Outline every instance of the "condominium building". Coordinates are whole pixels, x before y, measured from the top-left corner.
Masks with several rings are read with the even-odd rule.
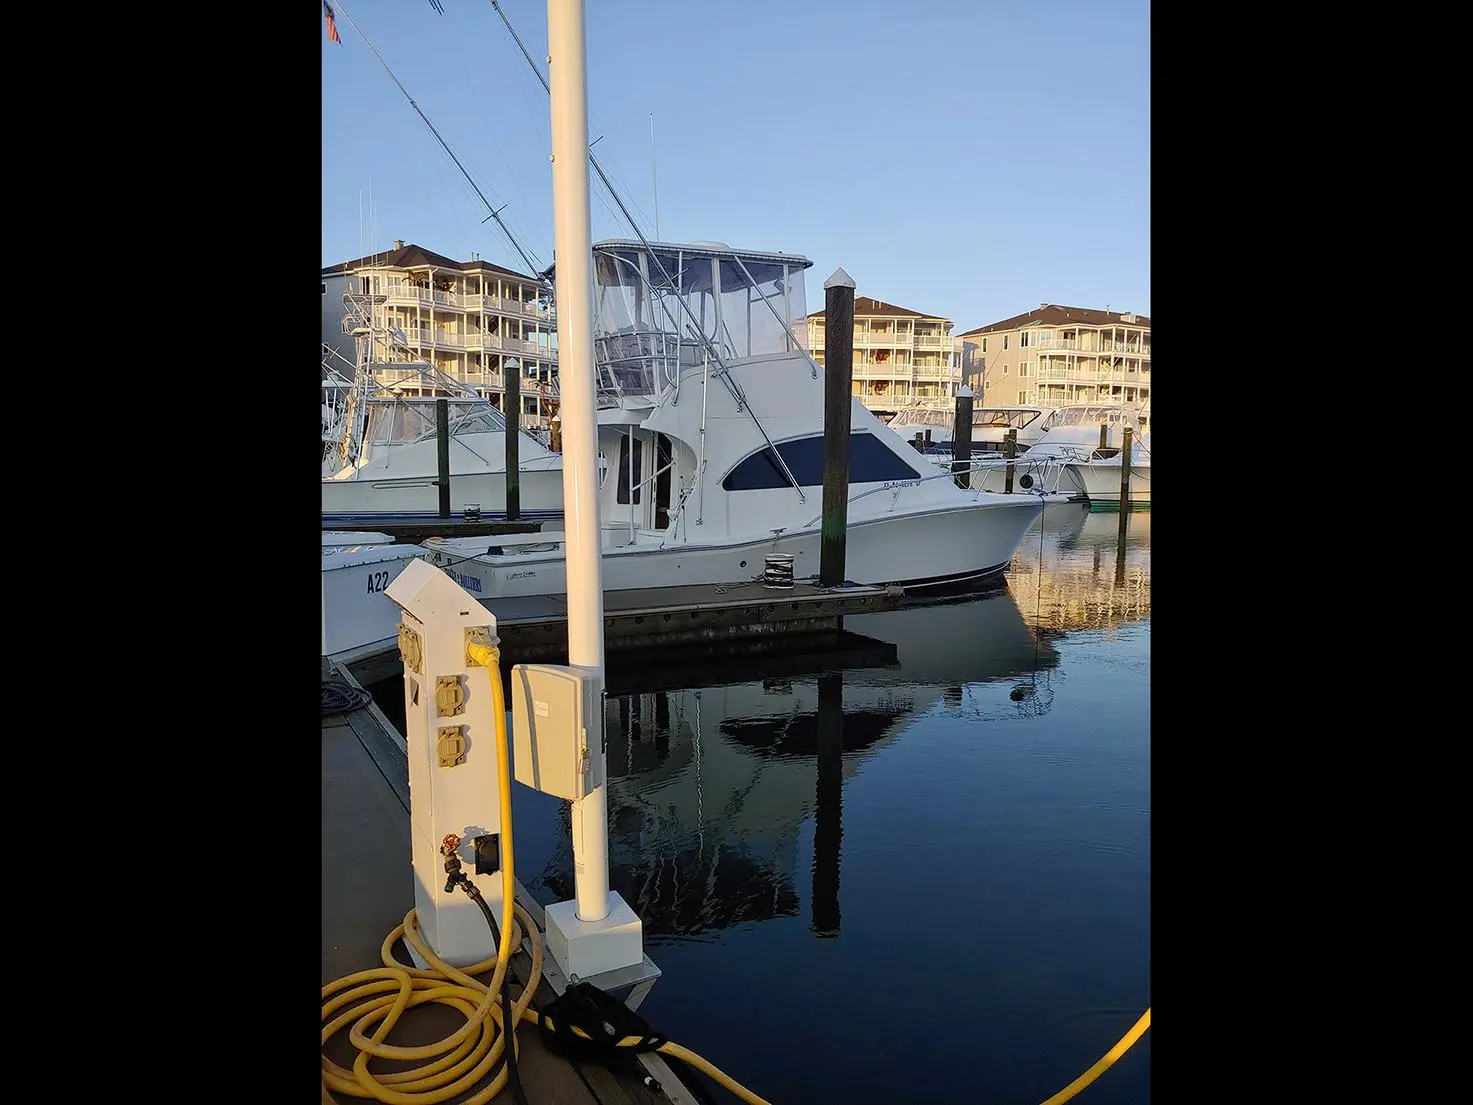
[[[426,363],[503,406],[506,372],[519,370],[523,425],[541,427],[555,410],[556,324],[547,289],[537,279],[479,259],[456,261],[413,244],[395,241],[393,249],[322,269],[324,361],[346,376],[366,360],[380,384],[406,383],[405,394],[419,394],[422,377],[407,365]],[[355,338],[366,344],[359,350]]]
[[[1040,404],[1053,406],[1104,401],[1147,403],[1151,392],[1151,324],[1147,316],[1043,303],[1036,309],[962,334],[962,373],[982,405]]]
[[[960,343],[951,338],[952,320],[927,315],[868,297],[855,297],[853,331],[852,391],[866,407],[880,416],[909,408],[951,404],[960,383]],[[817,363],[825,364],[825,311],[807,315],[807,345]]]

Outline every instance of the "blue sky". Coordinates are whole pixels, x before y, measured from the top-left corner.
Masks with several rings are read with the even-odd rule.
[[[751,0],[722,4],[693,0],[587,0],[588,92],[592,150],[646,235],[672,241],[711,240],[808,256],[808,310],[823,308],[823,281],[841,265],[856,281],[856,293],[953,320],[957,334],[1050,303],[1150,314],[1150,10],[1145,0],[891,0]],[[472,254],[523,272],[521,256],[405,96],[413,97],[528,254],[545,265],[554,255],[548,99],[490,0],[441,0],[442,16],[425,0],[346,0],[334,5],[341,45],[322,38],[322,261],[329,266],[406,240],[463,261]],[[546,0],[500,0],[500,8],[539,65],[546,57]],[[635,236],[594,174],[591,183],[593,239]]]

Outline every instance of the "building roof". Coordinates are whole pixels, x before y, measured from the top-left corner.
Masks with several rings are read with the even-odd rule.
[[[1115,312],[1042,303],[1038,308],[989,325],[966,331],[959,336],[963,337],[992,332],[1006,331],[1035,326],[1056,326],[1071,323],[1092,326],[1122,323],[1130,312]],[[1136,314],[1132,325],[1150,326],[1150,317]]]
[[[931,316],[869,297],[855,297],[853,313],[855,317],[866,316],[898,316],[922,318],[941,318],[941,316]],[[821,310],[805,316],[810,319],[825,317],[825,311]]]
[[[420,268],[429,267],[467,272],[488,271],[517,278],[535,284],[536,278],[483,260],[457,261],[414,244],[403,244],[396,242],[396,248],[321,269],[323,276],[345,274],[364,268]]]

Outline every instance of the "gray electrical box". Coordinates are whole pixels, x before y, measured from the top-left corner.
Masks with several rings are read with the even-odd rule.
[[[517,781],[542,792],[576,801],[605,783],[604,726],[602,686],[596,669],[577,666],[518,664],[511,670],[511,696],[514,776]]]

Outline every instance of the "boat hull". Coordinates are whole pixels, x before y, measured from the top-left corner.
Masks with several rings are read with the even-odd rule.
[[[1031,523],[1042,513],[1044,502],[1040,497],[1019,495],[1015,501],[904,515],[883,515],[851,521],[845,535],[845,579],[856,584],[899,585],[912,589],[982,581],[1002,574]],[[717,545],[670,541],[668,534],[641,531],[635,544],[604,548],[601,571],[604,592],[700,585],[734,585],[762,580],[768,554],[792,555],[794,580],[815,582],[820,572],[821,533],[815,529]],[[567,593],[566,571],[561,535],[552,535],[548,542],[522,547],[529,551],[471,555],[471,549],[485,550],[490,539],[430,539],[425,542],[428,558],[479,599]]]
[[[1084,495],[1092,503],[1120,506],[1121,498],[1121,466],[1117,463],[1094,463],[1090,464],[1070,464],[1063,466],[1060,490]],[[1150,505],[1150,465],[1132,466],[1129,475],[1129,501],[1132,506]]]
[[[327,515],[351,515],[436,513],[439,508],[439,487],[435,476],[420,475],[400,478],[361,477],[354,479],[322,479],[322,514]],[[504,472],[454,474],[450,475],[450,511],[460,515],[469,506],[478,506],[483,514],[500,514],[506,510],[506,480]],[[561,468],[544,470],[523,470],[519,477],[520,510],[531,513],[562,512],[563,484]]]

